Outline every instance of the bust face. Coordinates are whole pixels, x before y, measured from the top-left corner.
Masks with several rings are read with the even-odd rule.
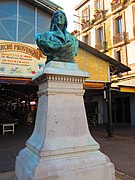
[[[54,23],[56,23],[58,25],[64,25],[65,23],[65,17],[61,12],[57,12],[54,17]]]

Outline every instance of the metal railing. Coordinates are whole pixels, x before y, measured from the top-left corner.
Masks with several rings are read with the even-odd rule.
[[[101,42],[97,42],[95,46],[96,49],[99,50],[104,50],[104,52],[107,48],[107,42],[105,41]]]
[[[88,22],[85,22],[81,24],[81,29],[83,30],[87,28],[88,26],[89,28]]]
[[[113,11],[119,8],[120,7],[122,7],[123,3],[122,4],[121,0],[114,0],[116,1],[113,0],[111,4],[111,7],[112,11]]]
[[[116,33],[113,37],[113,44],[116,44],[122,42],[126,42],[128,39],[128,33],[127,32],[124,32],[120,33]]]
[[[103,20],[104,18],[104,11],[100,10],[94,14],[95,20],[96,21]]]

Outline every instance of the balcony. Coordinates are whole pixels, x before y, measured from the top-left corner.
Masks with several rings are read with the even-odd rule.
[[[125,0],[125,3],[127,3],[133,0]],[[134,1],[134,0],[133,1]]]
[[[95,48],[100,51],[106,51],[107,47],[107,42],[105,41],[101,42],[96,43]]]
[[[94,16],[95,22],[98,21],[100,21],[104,19],[104,11],[103,10],[95,9],[94,12],[95,12],[93,16]]]
[[[113,37],[113,44],[115,45],[121,43],[126,43],[128,39],[128,33],[127,32],[124,32],[120,33],[116,33]]]
[[[82,19],[81,22],[81,29],[83,30],[90,26],[90,20],[88,20]]]
[[[108,10],[104,10],[96,9],[95,8],[93,18],[91,20],[87,20],[83,18],[82,20],[81,18],[81,29],[82,31],[87,28],[93,25],[93,24],[98,22],[98,23],[104,20],[106,14]]]
[[[111,8],[113,12],[114,11],[118,9],[121,9],[123,6],[127,1],[128,0],[112,0],[111,4]]]

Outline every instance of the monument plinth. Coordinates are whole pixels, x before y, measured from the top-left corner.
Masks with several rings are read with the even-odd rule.
[[[83,97],[84,92],[83,85],[85,78],[89,76],[86,72],[79,70],[77,64],[73,63],[69,63],[49,61],[51,62],[47,63],[42,73],[34,77],[33,81],[36,81],[39,87],[38,95],[39,95],[37,114],[36,118],[35,127],[33,133],[26,143],[26,148],[20,151],[16,159],[16,166],[15,170],[17,179],[20,180],[87,180],[115,180],[114,166],[110,161],[108,157],[99,151],[99,145],[93,138],[90,133],[88,128],[84,104]]]

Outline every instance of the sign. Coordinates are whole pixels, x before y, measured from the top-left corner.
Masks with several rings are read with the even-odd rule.
[[[5,76],[20,77],[31,78],[35,75],[42,70],[46,60],[46,57],[44,56],[41,57],[41,52],[37,47],[36,45],[25,44],[23,43],[19,43],[7,41],[0,41],[0,74],[1,76]]]

